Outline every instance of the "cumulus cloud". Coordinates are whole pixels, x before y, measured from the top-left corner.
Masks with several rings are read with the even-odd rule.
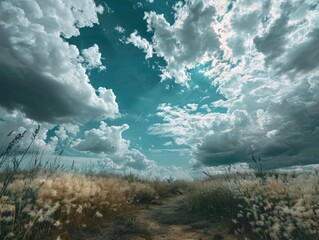
[[[97,68],[101,71],[106,69],[105,65],[104,67],[101,61],[102,57],[102,55],[99,50],[99,48],[97,44],[94,44],[93,46],[87,49],[83,49],[82,51],[82,55],[84,59],[86,69],[92,69]]]
[[[74,142],[72,147],[77,150],[82,151],[86,151],[95,153],[100,154],[100,153],[111,154],[119,153],[121,155],[127,151],[129,143],[128,141],[122,138],[122,133],[129,128],[127,124],[120,126],[108,126],[103,120],[100,124],[99,128],[94,128],[90,130],[84,132],[84,139],[78,139]]]
[[[143,154],[139,150],[130,148],[130,142],[122,137],[122,133],[129,128],[127,124],[120,126],[108,126],[105,122],[101,121],[99,127],[84,132],[84,139],[77,139],[71,143],[71,147],[79,151],[83,151],[97,154],[100,156],[104,156],[104,161],[108,162],[112,162],[117,165],[123,168],[130,168],[144,170],[156,166],[155,162],[150,160]]]
[[[154,169],[155,170],[157,166],[155,162],[147,159],[147,157],[138,150],[136,149],[131,149],[122,157],[124,158],[116,159],[114,160],[123,164],[127,167],[130,167],[134,169],[143,170],[147,169],[152,170]]]
[[[249,161],[251,155],[257,155],[263,159],[266,166],[275,168],[287,165],[314,163],[318,161],[319,153],[316,144],[319,140],[319,99],[318,36],[319,11],[318,4],[311,1],[291,1],[287,3],[283,1],[236,1],[230,10],[220,7],[221,3],[213,1],[207,2],[215,9],[219,19],[214,28],[218,34],[219,47],[223,52],[224,56],[216,56],[216,60],[212,64],[201,71],[202,74],[213,79],[212,83],[218,87],[218,92],[223,95],[223,99],[211,103],[213,112],[203,113],[190,111],[187,106],[183,107],[164,104],[159,106],[157,115],[163,118],[164,122],[155,124],[149,128],[149,133],[173,138],[177,144],[189,146],[196,161],[205,165],[213,165]],[[196,6],[196,1],[189,1],[190,5],[189,9]],[[176,34],[168,32],[165,38],[169,39]],[[222,108],[227,110],[219,112],[217,108]],[[201,40],[196,38],[197,44]],[[193,58],[193,64],[197,63]]]
[[[284,64],[281,64],[283,72],[292,71],[303,74],[317,68],[319,64],[319,28],[316,28],[307,34],[305,41],[300,43],[294,48],[286,52],[285,60],[286,60]]]
[[[18,144],[20,150],[22,151],[26,149],[29,145],[31,143],[32,137],[39,125],[36,121],[28,118],[22,113],[18,111],[14,111],[9,113],[4,109],[0,107],[0,114],[2,121],[0,121],[0,140],[1,144],[0,149],[0,154],[3,153],[9,144],[15,137],[16,135],[21,134],[25,132],[24,136]],[[42,124],[36,138],[35,139],[29,153],[37,153],[41,152],[45,150],[47,154],[53,154],[56,146],[57,142],[55,138],[47,139],[47,132],[54,126],[51,124]]]
[[[61,144],[61,142],[65,142],[66,141],[69,145],[73,139],[80,131],[80,127],[78,125],[70,124],[61,124],[60,126],[59,124],[58,130],[55,131],[55,134]]]
[[[137,31],[134,31],[127,40],[127,43],[131,43],[135,46],[144,51],[146,54],[145,58],[147,59],[152,57],[153,55],[153,48],[151,44],[145,39],[140,36],[139,36]]]
[[[199,143],[199,138],[209,131],[211,126],[212,122],[216,121],[217,114],[213,113],[209,114],[204,114],[196,112],[195,113],[189,108],[182,108],[168,104],[161,104],[158,108],[156,115],[163,118],[164,123],[157,123],[151,126],[148,130],[150,134],[155,135],[159,135],[165,137],[170,137],[174,138],[175,142],[180,145],[187,145],[192,146]]]
[[[117,25],[118,26],[114,27],[114,31],[115,29],[118,33],[122,34],[125,33],[126,29],[125,31],[125,28],[121,27],[123,26]]]
[[[161,166],[157,165],[152,161],[147,160],[147,166],[143,161],[142,165],[136,163],[136,158],[132,161],[131,156],[124,162],[122,158],[120,162],[115,162],[111,159],[107,158],[99,159],[97,172],[102,170],[108,172],[120,174],[125,174],[130,173],[140,177],[143,179],[151,179],[149,180],[158,179],[165,180],[169,179],[173,179],[180,180],[178,179],[187,180],[191,180],[196,179],[203,176],[202,171],[195,172],[188,168],[188,169],[183,168],[174,166]],[[210,169],[210,173],[215,172],[213,169]],[[143,154],[140,159],[144,159]],[[142,153],[138,153],[139,156]]]
[[[41,122],[57,123],[78,122],[85,122],[93,119],[114,118],[118,113],[118,106],[115,101],[115,96],[111,90],[100,88],[96,91],[90,83],[86,70],[96,67],[103,68],[100,61],[101,57],[97,45],[82,51],[82,58],[77,47],[68,43],[63,39],[80,35],[79,29],[85,27],[91,27],[99,22],[97,15],[103,12],[103,7],[95,5],[93,0],[44,2],[39,0],[21,1],[5,1],[0,2],[0,29],[1,33],[0,46],[0,81],[1,85],[0,94],[0,105],[10,111],[17,110],[22,112],[29,118]],[[82,64],[83,56],[86,63]]]
[[[213,6],[205,4],[205,1],[192,1],[188,4],[183,5],[179,2],[175,8],[176,11],[174,24],[171,25],[165,18],[163,14],[158,14],[155,12],[150,12],[146,13],[144,18],[147,23],[148,31],[153,33],[152,42],[147,44],[143,47],[140,45],[134,44],[139,48],[143,49],[146,54],[146,58],[151,57],[150,51],[145,51],[152,47],[156,56],[164,59],[167,65],[162,68],[162,80],[175,78],[175,82],[186,85],[189,78],[188,70],[192,69],[201,64],[212,61],[212,54],[219,51],[219,41],[212,25],[215,21],[215,9]],[[141,36],[136,36],[136,32],[131,33],[137,38],[141,39]]]
[[[257,50],[258,51],[263,53],[264,54],[266,63],[268,64],[276,58],[285,52],[285,47],[287,40],[287,33],[289,33],[291,29],[292,28],[288,25],[289,17],[288,13],[284,12],[278,19],[277,18],[271,26],[269,30],[262,36],[256,36],[254,39],[254,43]]]

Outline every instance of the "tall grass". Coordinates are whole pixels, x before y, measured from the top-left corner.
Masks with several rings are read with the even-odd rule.
[[[63,167],[59,162],[62,152],[57,156],[53,162],[43,162],[41,157],[28,153],[39,131],[39,126],[32,135],[29,145],[24,149],[20,149],[19,144],[25,135],[25,132],[15,135],[1,155],[0,169],[0,239],[46,239],[68,238],[73,231],[82,231],[86,229],[95,228],[99,222],[110,221],[120,215],[129,213],[134,205],[143,202],[149,202],[157,198],[157,194],[148,183],[140,181],[132,181],[125,177],[84,174],[64,171]],[[26,168],[22,169],[22,162],[29,161]],[[8,137],[13,133],[9,132]]]
[[[240,239],[283,240],[294,239],[298,240],[319,239],[319,172],[311,174],[301,173],[288,174],[264,171],[260,159],[253,158],[257,172],[241,174],[229,174],[214,176],[207,175],[206,179],[191,182],[159,179],[143,180],[131,174],[126,176],[119,176],[107,174],[80,174],[73,170],[67,172],[59,162],[62,152],[56,157],[53,163],[43,162],[42,158],[43,154],[37,156],[28,153],[36,138],[40,128],[39,126],[32,135],[29,145],[24,149],[20,149],[19,144],[25,136],[25,132],[12,137],[13,131],[6,136],[12,138],[7,147],[2,153],[0,159],[0,239],[77,239],[73,237],[84,232],[97,231],[107,223],[112,225],[109,232],[100,234],[105,239],[128,239],[137,233],[142,234],[146,239],[151,239],[151,233],[144,223],[139,220],[134,211],[137,204],[151,204],[170,197],[177,197],[181,202],[171,222],[197,225],[193,222],[199,220],[198,225],[206,226],[221,223]],[[29,159],[28,168],[22,169],[21,164]],[[218,233],[215,237],[223,237]],[[170,219],[165,219],[168,224]]]
[[[247,174],[228,174],[220,176],[211,176],[206,180],[192,183],[192,190],[187,193],[185,197],[185,206],[196,214],[201,213],[215,220],[229,223],[230,231],[240,237],[251,239],[279,240],[287,240],[291,239],[302,240],[314,240],[319,239],[319,178],[318,174],[302,173],[282,173],[259,171],[258,169],[255,173]]]
[[[239,198],[244,200],[246,206],[242,206],[237,216],[234,220],[238,233],[247,234],[252,238],[269,239],[298,239],[302,240],[319,239],[319,176],[315,174],[299,173],[301,174],[271,174],[264,178],[257,178],[251,175],[249,178],[241,180],[234,189]]]
[[[238,205],[242,203],[242,200],[237,198],[234,192],[226,184],[219,181],[211,181],[205,181],[195,182],[190,190],[186,194],[184,198],[184,203],[187,210],[196,214],[200,213],[204,217],[215,221],[219,221],[225,218],[230,218],[235,217],[239,209]]]

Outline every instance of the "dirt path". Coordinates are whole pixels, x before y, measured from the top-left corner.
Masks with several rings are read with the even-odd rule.
[[[164,199],[159,204],[143,205],[137,206],[136,210],[128,215],[125,215],[117,220],[100,225],[96,231],[86,232],[75,238],[70,238],[73,240],[236,240],[237,238],[227,232],[227,226],[219,222],[213,223],[208,220],[203,220],[203,216],[197,217],[193,215],[189,215],[187,209],[183,209],[182,196],[176,195],[172,197]]]
[[[144,236],[136,236],[131,239],[136,240],[148,239],[159,240],[211,240],[216,239],[233,240],[237,239],[234,236],[227,233],[227,229],[223,229],[217,226],[212,226],[212,224],[205,222],[200,222],[192,221],[191,217],[185,215],[186,210],[181,209],[181,196],[175,196],[164,200],[161,204],[141,207],[136,213],[138,218],[141,223],[145,223],[151,234],[151,238],[147,238]],[[223,238],[217,238],[217,234],[221,234]]]

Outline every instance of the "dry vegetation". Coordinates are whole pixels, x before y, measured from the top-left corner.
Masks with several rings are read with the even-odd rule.
[[[315,239],[319,239],[319,178],[318,174],[304,173],[285,173],[266,173],[264,174],[235,174],[212,177],[208,180],[195,183],[193,190],[186,195],[186,205],[190,210],[197,211],[202,211],[216,220],[229,221],[231,219],[232,223],[228,225],[230,230],[239,238],[258,239],[281,239],[285,240],[292,239],[308,240]]]
[[[133,175],[125,176],[118,176],[106,174],[83,174],[64,170],[58,165],[42,166],[39,160],[35,160],[29,169],[22,171],[20,165],[28,150],[17,152],[18,143],[23,138],[22,134],[16,136],[11,142],[0,158],[0,239],[100,239],[130,239],[137,234],[145,239],[152,239],[154,233],[150,229],[147,222],[142,222],[138,214],[139,206],[158,204],[174,197],[180,199],[180,203],[173,213],[162,217],[163,224],[188,224],[195,229],[206,228],[210,225],[217,225],[233,234],[235,239],[260,239],[281,240],[296,239],[302,240],[319,239],[319,175],[315,173],[264,173],[260,167],[257,172],[248,174],[228,174],[216,176],[208,176],[203,180],[188,182],[156,179],[150,180],[142,180]],[[209,239],[223,239],[223,234],[216,233]],[[35,131],[31,144],[37,134]],[[155,212],[158,218],[161,213]]]
[[[69,239],[71,232],[94,228],[103,221],[111,221],[120,215],[129,213],[136,202],[156,199],[156,192],[151,188],[149,184],[140,182],[130,182],[123,178],[113,176],[107,177],[82,175],[74,173],[59,172],[49,176],[47,173],[40,172],[34,179],[25,179],[22,175],[16,178],[8,187],[8,195],[1,196],[0,209],[1,236],[10,239],[33,239],[46,237],[46,239],[64,239]],[[49,233],[52,237],[47,237]]]

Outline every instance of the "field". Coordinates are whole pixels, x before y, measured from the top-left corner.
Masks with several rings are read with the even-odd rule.
[[[182,239],[211,239],[319,239],[319,175],[302,173],[296,174],[273,173],[255,174],[228,174],[208,177],[201,180],[190,182],[167,180],[143,180],[131,175],[125,176],[119,176],[103,174],[82,174],[64,171],[49,171],[25,172],[16,171],[8,184],[8,172],[3,172],[1,176],[0,225],[0,235],[2,239]]]
[[[142,179],[132,174],[122,176],[106,173],[81,173],[72,169],[66,170],[59,162],[59,156],[51,163],[43,163],[39,155],[27,154],[36,136],[36,131],[28,148],[22,151],[17,147],[24,134],[17,135],[10,143],[0,158],[0,239],[36,240],[41,239],[55,240],[70,239],[74,240],[89,239],[103,240],[116,239],[211,239],[215,240],[224,239],[307,240],[319,240],[319,176],[317,171],[313,173],[301,172],[292,172],[288,173],[263,170],[260,160],[253,159],[256,165],[255,170],[248,173],[227,173],[219,175],[210,175],[206,173],[202,179],[191,181],[179,181],[172,179]],[[21,167],[27,156],[29,162],[28,167]]]

